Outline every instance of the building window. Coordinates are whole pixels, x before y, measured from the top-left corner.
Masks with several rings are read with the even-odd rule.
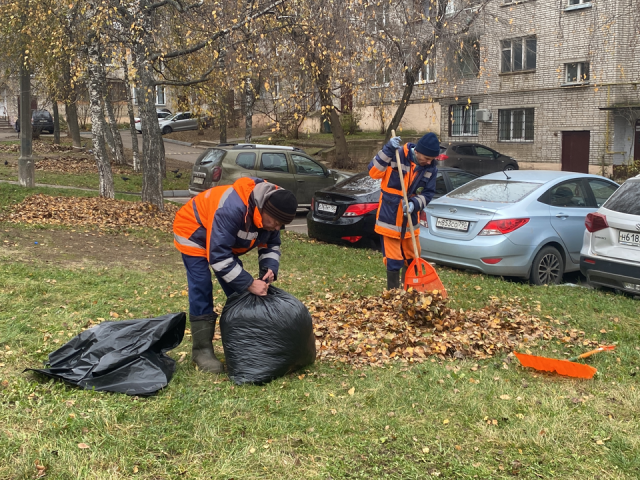
[[[457,55],[457,60],[459,72],[462,77],[470,77],[477,76],[479,72],[480,62],[480,48],[478,40],[473,39],[466,42],[462,45]]]
[[[455,9],[455,4],[454,0],[448,0],[447,3],[445,13],[445,15],[451,15],[455,14],[456,10]]]
[[[383,31],[387,25],[388,21],[388,13],[387,6],[383,5],[381,10],[373,12],[373,17],[368,22],[368,29],[370,34],[376,34],[380,31]]]
[[[499,110],[499,134],[498,141],[523,142],[532,142],[534,139],[534,108]]]
[[[373,78],[373,87],[385,87],[390,85],[391,79],[391,75],[392,71],[385,61],[379,62],[381,63],[371,62],[369,65],[369,70],[370,78]]]
[[[577,63],[571,63],[565,64],[565,84],[581,84],[589,82],[589,62],[579,62]]]
[[[534,70],[536,67],[536,57],[537,41],[536,37],[526,37],[501,41],[502,59],[502,63],[501,72],[514,72],[526,70]]]
[[[569,0],[568,3],[569,6],[580,5],[587,4],[591,4],[591,0]]]
[[[166,104],[165,99],[165,88],[162,86],[157,86],[156,89],[156,105],[164,105]]]
[[[427,63],[423,65],[418,74],[415,84],[420,84],[431,83],[436,81],[435,66],[432,60]]]
[[[478,108],[478,104],[465,104],[463,105],[450,105],[449,126],[450,136],[478,136],[478,123],[476,119],[476,112]]]

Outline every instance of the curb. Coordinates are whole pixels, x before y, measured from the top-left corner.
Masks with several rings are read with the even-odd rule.
[[[167,139],[163,138],[163,142],[171,143],[185,146],[189,146],[190,147],[194,145],[192,143],[176,140],[171,139]]]

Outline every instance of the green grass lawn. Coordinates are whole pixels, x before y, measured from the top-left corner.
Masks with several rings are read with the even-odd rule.
[[[610,292],[574,287],[540,287],[443,268],[440,272],[455,308],[482,308],[492,296],[519,297],[542,317],[548,316],[618,349],[588,360],[600,373],[594,380],[576,380],[524,370],[505,356],[483,361],[430,359],[421,364],[394,363],[382,368],[353,369],[346,364],[323,362],[264,386],[235,386],[226,379],[197,372],[190,362],[190,336],[169,355],[183,359],[168,387],[149,399],[85,391],[23,371],[26,367],[39,367],[49,354],[92,322],[117,318],[140,318],[187,309],[186,279],[170,235],[144,231],[105,235],[75,226],[62,233],[98,241],[108,241],[122,249],[122,257],[79,262],[76,257],[84,252],[68,252],[68,260],[29,253],[49,245],[11,245],[17,238],[56,233],[37,227],[0,223],[0,453],[0,479],[36,478],[38,471],[53,479],[81,478],[350,479],[423,479],[428,478],[473,479],[542,478],[635,479],[640,477],[640,387],[637,374],[640,370],[640,302]],[[384,268],[378,252],[308,242],[294,234],[285,233],[279,286],[303,299],[324,299],[327,293],[377,294],[384,287]],[[538,352],[559,358],[581,350],[554,343],[539,345]],[[17,187],[7,190],[0,185],[0,208],[18,202],[25,193]],[[257,255],[252,251],[244,262],[252,274],[257,271]],[[146,252],[151,263],[128,262]],[[221,291],[216,291],[218,305],[224,300]],[[55,190],[33,189],[55,195]]]

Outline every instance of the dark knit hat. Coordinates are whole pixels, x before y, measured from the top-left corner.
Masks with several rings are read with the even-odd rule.
[[[263,207],[263,213],[267,213],[277,221],[284,224],[289,224],[294,220],[298,204],[297,200],[294,194],[287,190],[279,188],[268,197]]]
[[[440,145],[437,136],[433,133],[428,133],[423,136],[418,142],[415,148],[417,152],[430,157],[437,157],[440,153]]]

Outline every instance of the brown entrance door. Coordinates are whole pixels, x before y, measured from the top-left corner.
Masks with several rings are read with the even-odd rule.
[[[634,154],[634,160],[640,160],[640,120],[636,120],[635,131],[635,135]]]
[[[561,165],[562,171],[568,171],[580,173],[588,173],[589,163],[590,131],[562,131],[562,152]]]

